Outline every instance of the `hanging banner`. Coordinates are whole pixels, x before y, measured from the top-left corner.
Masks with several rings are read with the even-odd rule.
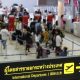
[[[70,2],[70,0],[64,0],[65,5],[66,4],[69,4]]]
[[[42,60],[28,61],[18,62],[2,63],[0,65],[0,80],[80,80],[80,57],[71,57],[73,58],[68,58],[52,59]]]
[[[74,6],[77,7],[78,7],[78,0],[73,0]]]

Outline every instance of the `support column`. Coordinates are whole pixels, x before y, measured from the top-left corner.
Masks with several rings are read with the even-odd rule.
[[[61,19],[60,21],[61,15],[64,15],[64,0],[58,0],[58,18],[59,28],[61,28]]]
[[[58,16],[62,16],[60,15],[64,14],[64,0],[58,0]]]

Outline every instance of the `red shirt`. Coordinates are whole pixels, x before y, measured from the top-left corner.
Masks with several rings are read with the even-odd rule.
[[[8,30],[10,31],[14,31],[15,27],[14,25],[15,19],[14,15],[10,15],[9,18],[9,23]]]
[[[53,20],[53,15],[52,14],[48,14],[47,19],[48,22],[52,22]]]
[[[40,20],[41,16],[40,14],[35,14],[34,17],[36,20]]]
[[[28,22],[29,16],[25,15],[24,17],[23,15],[22,22],[23,24],[27,24],[28,26]]]
[[[14,15],[10,15],[9,18],[9,22],[10,24],[14,24],[15,20],[15,19]]]

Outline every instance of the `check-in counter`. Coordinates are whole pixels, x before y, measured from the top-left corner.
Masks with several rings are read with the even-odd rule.
[[[69,20],[66,20],[65,31],[70,33],[71,32],[71,28],[72,24],[71,20],[67,19]]]
[[[74,35],[80,37],[80,22],[75,22],[73,23],[74,29]]]

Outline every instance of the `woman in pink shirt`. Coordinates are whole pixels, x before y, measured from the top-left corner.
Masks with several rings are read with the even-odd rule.
[[[64,31],[65,27],[66,21],[64,18],[64,15],[61,15],[61,27]]]

